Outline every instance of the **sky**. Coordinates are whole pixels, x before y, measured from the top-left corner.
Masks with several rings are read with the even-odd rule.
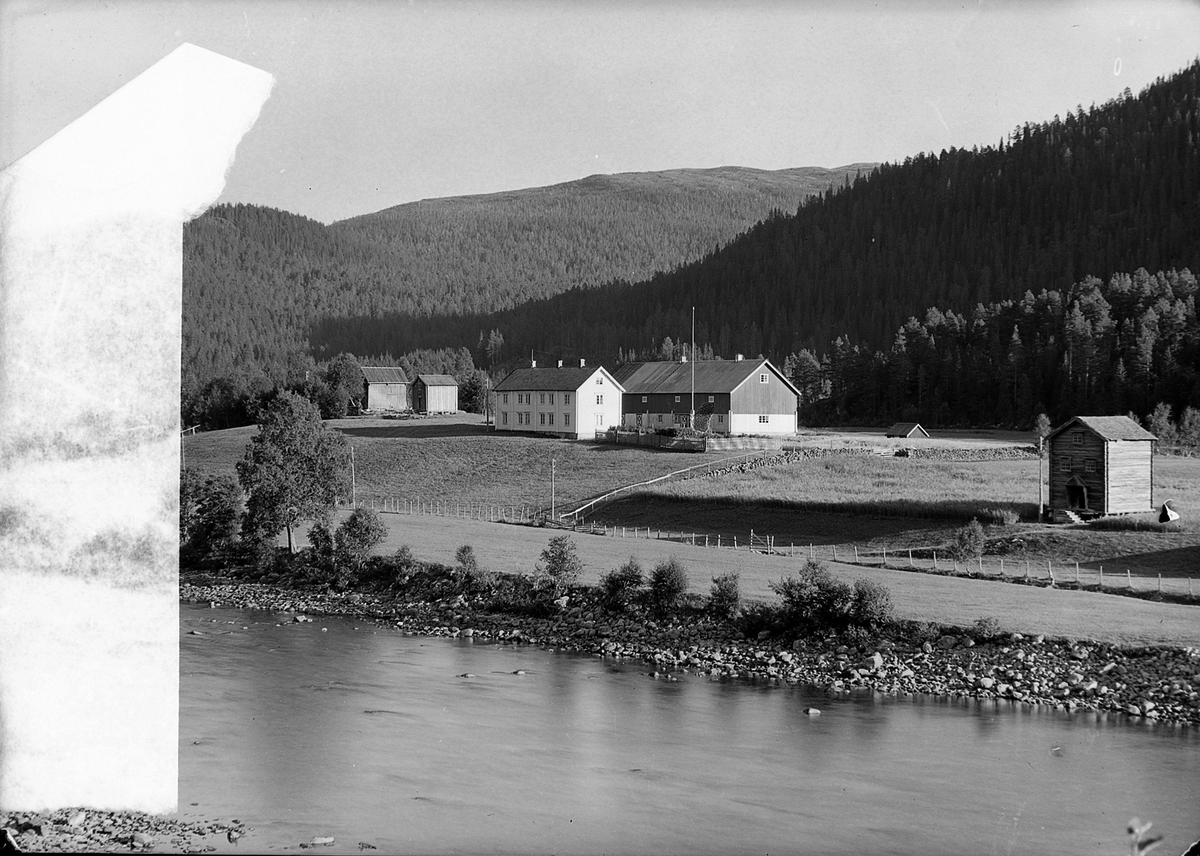
[[[478,0],[0,0],[0,167],[15,161],[185,41],[268,71],[276,77],[273,94],[239,148],[221,200],[268,205],[329,222],[425,198],[485,193],[572,181],[592,174],[734,165],[770,169],[900,160],[920,152],[996,144],[1015,127],[1104,101],[1180,70],[1200,55],[1200,2],[1166,2],[774,2]]]

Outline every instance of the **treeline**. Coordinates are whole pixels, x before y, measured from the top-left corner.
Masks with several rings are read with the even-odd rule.
[[[1164,413],[1184,414],[1187,408],[1200,408],[1200,326],[1196,312],[1197,279],[1188,269],[1150,274],[1140,268],[1134,274],[1116,274],[1105,283],[1091,276],[1061,291],[1027,292],[1022,299],[979,305],[968,315],[930,308],[922,320],[912,316],[897,331],[889,350],[872,350],[840,337],[820,356],[806,349],[788,356],[783,367],[804,395],[803,417],[811,424],[880,424],[893,421],[919,421],[929,426],[990,425],[1029,427],[1036,413],[1047,412],[1055,425],[1076,414],[1133,413],[1144,419],[1159,407],[1157,428],[1162,431]]]
[[[769,171],[730,168],[600,176],[545,188],[413,203],[329,226],[294,214],[254,205],[218,205],[184,227],[183,375],[185,389],[238,373],[274,384],[288,383],[312,369],[305,358],[326,359],[342,351],[364,354],[404,353],[419,348],[471,345],[478,330],[434,343],[391,339],[382,347],[373,347],[350,333],[344,346],[308,340],[311,326],[322,319],[380,318],[395,313],[418,319],[498,311],[575,287],[592,286],[617,279],[639,280],[699,257],[748,228],[774,209],[792,209],[804,198],[854,173],[854,166],[835,170],[817,168]]]
[[[185,388],[182,397],[182,420],[185,427],[203,430],[216,430],[254,424],[267,405],[283,391],[294,393],[316,405],[323,419],[341,418],[360,410],[363,391],[362,365],[400,367],[411,382],[420,374],[442,374],[454,376],[459,384],[459,407],[470,412],[482,412],[488,379],[486,373],[476,369],[468,348],[455,349],[419,350],[395,358],[388,354],[376,358],[360,360],[350,353],[342,353],[330,360],[315,364],[309,357],[302,360],[303,374],[282,383],[276,382],[265,374],[236,371],[212,379],[193,389]]]

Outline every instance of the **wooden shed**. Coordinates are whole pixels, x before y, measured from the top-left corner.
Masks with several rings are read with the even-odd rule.
[[[414,411],[424,413],[452,413],[458,411],[458,384],[455,378],[449,375],[431,374],[420,374],[412,385]]]
[[[1156,437],[1126,416],[1076,416],[1047,436],[1049,467],[1049,507],[1052,518],[1059,522],[1077,522],[1084,519],[1107,515],[1149,512],[1153,510],[1153,450]]]
[[[928,439],[929,435],[925,429],[917,423],[902,423],[895,423],[892,427],[888,429],[885,436],[889,438],[917,438],[922,437]]]
[[[361,368],[364,379],[363,409],[377,411],[401,411],[409,409],[408,390],[409,382],[403,371],[396,367],[365,367]]]

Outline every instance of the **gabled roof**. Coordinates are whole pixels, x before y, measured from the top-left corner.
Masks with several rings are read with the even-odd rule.
[[[885,436],[890,437],[908,437],[917,432],[922,436],[928,438],[930,434],[918,423],[907,423],[901,422],[895,424],[888,429]]]
[[[1136,422],[1125,416],[1077,416],[1053,431],[1047,437],[1052,438],[1066,429],[1077,423],[1081,424],[1101,437],[1106,440],[1129,440],[1154,441],[1158,439],[1155,435],[1139,426]]]
[[[696,394],[731,393],[749,378],[765,368],[773,373],[798,395],[793,385],[766,359],[733,361],[725,360],[705,360],[692,363],[660,362],[626,363],[614,370],[614,376],[630,394],[686,394],[692,391],[693,367]]]
[[[620,389],[620,383],[615,381],[612,374],[601,366],[591,367],[566,367],[562,368],[548,367],[533,368],[529,367],[515,369],[494,387],[498,391],[576,391],[591,380],[597,372],[602,372],[615,382]]]
[[[419,374],[418,379],[427,386],[458,386],[458,382],[453,376],[441,374]]]
[[[367,383],[408,383],[408,380],[403,371],[397,367],[369,367],[365,366],[360,368]]]

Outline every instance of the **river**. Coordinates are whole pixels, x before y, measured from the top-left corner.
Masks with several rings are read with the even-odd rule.
[[[299,624],[269,613],[181,604],[180,817],[238,819],[255,829],[225,852],[293,851],[316,836],[333,836],[337,844],[317,852],[360,852],[360,842],[384,853],[707,853],[1118,854],[1129,850],[1124,826],[1135,814],[1166,835],[1161,854],[1179,853],[1200,834],[1200,735],[1193,729],[987,702],[830,693],[806,688],[719,681],[684,673],[654,676],[653,667],[528,647],[406,636],[364,621],[330,617]]]

